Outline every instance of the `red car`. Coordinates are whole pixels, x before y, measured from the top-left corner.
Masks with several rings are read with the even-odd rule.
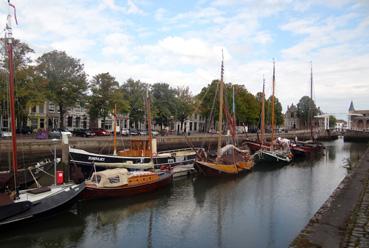
[[[97,136],[109,136],[110,134],[110,132],[102,128],[98,128],[96,129],[92,129],[92,130],[96,135]]]

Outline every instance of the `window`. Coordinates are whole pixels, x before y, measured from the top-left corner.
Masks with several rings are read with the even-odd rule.
[[[291,118],[294,118],[294,112],[291,112]]]
[[[40,105],[39,106],[39,113],[43,114],[44,112],[44,104]]]
[[[40,119],[40,128],[45,128],[45,121],[42,117],[42,119]]]
[[[110,184],[113,184],[121,182],[120,181],[120,180],[119,176],[114,176],[116,177],[109,177],[108,179]]]
[[[194,122],[194,131],[197,131],[197,122]]]
[[[54,104],[50,102],[48,107],[48,111],[51,112],[55,112],[55,105]]]
[[[38,124],[37,119],[32,119],[31,122],[31,128],[33,129],[37,129],[38,128]]]
[[[32,106],[31,111],[31,113],[36,113],[36,106]]]
[[[68,127],[72,127],[73,125],[73,117],[69,116],[67,119],[67,125]]]
[[[94,175],[91,180],[94,184],[95,183],[99,184],[101,180],[101,176],[99,175]]]
[[[192,131],[193,124],[194,123],[190,122],[190,129],[189,127],[190,131]]]
[[[80,126],[80,122],[81,118],[80,117],[76,117],[75,122],[75,127],[79,128]]]

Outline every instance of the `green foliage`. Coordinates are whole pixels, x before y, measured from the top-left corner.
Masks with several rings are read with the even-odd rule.
[[[284,122],[284,116],[282,112],[282,106],[278,98],[275,97],[274,109],[275,113],[275,122],[276,126],[279,126],[283,124]],[[265,105],[265,119],[267,124],[271,125],[272,111],[272,96],[271,96],[266,100]]]
[[[86,75],[84,71],[84,67],[81,63],[79,59],[76,59],[69,56],[63,51],[57,51],[55,50],[44,54],[37,59],[38,66],[37,67],[38,72],[48,83],[48,90],[47,99],[59,105],[60,113],[60,123],[62,128],[64,124],[64,115],[68,107],[73,107],[78,102],[83,102],[87,88]]]
[[[225,104],[225,108],[228,109],[229,113],[232,113],[232,111],[233,85],[235,90],[235,100],[236,120],[239,125],[244,124],[256,124],[258,120],[259,116],[258,103],[256,97],[247,91],[247,89],[242,85],[228,83],[224,85]],[[218,88],[219,80],[213,80],[212,83],[202,89],[200,93],[197,95],[196,99],[199,103],[199,109],[201,114],[214,124],[214,120],[217,120],[219,111],[219,103]],[[214,100],[215,99],[213,114],[214,118],[215,119],[211,120],[209,119]]]
[[[175,118],[182,123],[186,120],[188,116],[190,116],[194,109],[194,107],[193,98],[189,89],[189,87],[178,87],[175,91],[175,100],[176,98],[175,107]]]
[[[130,122],[131,124],[136,123],[143,122],[145,119],[145,104],[146,92],[148,88],[147,84],[140,81],[135,81],[132,79],[128,79],[121,87],[126,94],[128,101],[130,112]]]
[[[152,89],[153,109],[152,107],[153,114],[153,118],[157,124],[163,126],[168,126],[170,120],[176,116],[176,96],[175,98],[176,93],[175,89],[171,88],[168,83],[157,83],[152,85]]]
[[[15,96],[16,118],[19,126],[26,124],[28,113],[28,107],[34,105],[43,103],[45,99],[47,83],[35,72],[35,67],[30,65],[31,61],[30,54],[35,52],[27,44],[15,39],[13,42],[14,75],[15,81]],[[5,56],[1,63],[1,77],[0,92],[3,92],[0,96],[1,104],[5,106],[1,106],[3,112],[5,112],[6,102],[8,101],[8,67],[9,69],[8,60],[8,56]],[[7,54],[5,46],[2,46],[2,53]],[[0,42],[5,42],[3,38]]]
[[[104,121],[107,116],[112,113],[115,106],[117,107],[117,113],[127,113],[129,109],[129,102],[125,99],[125,95],[123,89],[119,87],[119,83],[108,73],[102,73],[94,76],[91,82],[90,87],[92,94],[89,98],[89,112],[92,119],[102,117]]]
[[[319,111],[314,102],[309,96],[303,96],[297,105],[297,112],[298,116],[300,119],[305,125],[306,128],[309,125],[310,119],[311,118],[319,113]]]
[[[329,117],[329,128],[335,128],[336,126],[337,120],[335,116],[331,115]]]

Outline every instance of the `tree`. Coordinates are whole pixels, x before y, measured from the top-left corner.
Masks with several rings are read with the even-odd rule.
[[[336,120],[335,116],[331,115],[329,117],[329,128],[335,128],[336,127],[337,119]]]
[[[81,63],[79,59],[76,59],[69,56],[63,51],[57,51],[55,50],[44,54],[37,59],[37,69],[40,74],[48,83],[48,91],[47,98],[51,101],[59,106],[60,116],[60,126],[64,128],[64,116],[68,107],[73,107],[78,102],[83,102],[87,88],[86,75],[84,71],[84,67]]]
[[[30,55],[35,51],[27,45],[29,44],[24,43],[16,39],[13,42],[14,70],[15,78],[15,98],[17,126],[26,125],[28,114],[28,107],[43,103],[45,100],[45,95],[47,82],[40,77],[35,71],[35,67],[29,64],[32,62]],[[8,57],[5,55],[1,63],[1,81],[0,92],[6,93],[0,95],[2,113],[6,112],[8,93]],[[2,46],[2,53],[7,55],[6,47]],[[5,42],[3,38],[0,42]]]
[[[115,106],[117,107],[117,113],[121,113],[128,112],[129,108],[129,102],[125,99],[125,95],[123,89],[119,87],[119,83],[108,73],[101,73],[94,76],[92,80],[90,85],[90,89],[92,93],[89,99],[89,112],[92,119],[102,117],[104,123],[107,116],[111,113]]]
[[[151,86],[152,89],[151,92],[153,100],[153,116],[156,123],[162,126],[168,126],[169,121],[173,115],[174,118],[176,110],[175,108],[176,106],[175,90],[168,85],[170,84],[164,83],[157,83]]]
[[[128,101],[130,110],[130,114],[129,116],[130,120],[130,124],[135,123],[137,129],[137,124],[144,121],[145,119],[145,112],[146,114],[144,100],[146,97],[146,91],[148,90],[148,86],[147,84],[140,81],[135,81],[132,79],[128,79],[121,87],[126,94]]]
[[[284,122],[284,116],[282,112],[282,106],[278,98],[275,97],[274,103],[275,119],[275,124],[278,126],[283,124]],[[267,124],[268,122],[271,126],[272,110],[272,96],[271,96],[266,100],[265,105],[265,118]]]
[[[184,121],[188,118],[187,117],[193,112],[194,108],[193,102],[193,98],[189,90],[189,87],[178,87],[175,91],[175,96],[176,100],[175,107],[175,116],[176,120],[180,121],[181,125],[182,129]]]
[[[303,122],[305,127],[307,127],[311,124],[309,124],[310,118],[312,118],[319,113],[319,111],[314,102],[309,96],[303,96],[297,105],[297,112],[298,116],[302,122]]]

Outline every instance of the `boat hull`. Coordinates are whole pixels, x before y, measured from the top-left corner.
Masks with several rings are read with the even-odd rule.
[[[107,169],[111,169],[116,168],[114,164],[132,162],[132,164],[149,163],[152,159],[149,157],[128,157],[108,155],[91,153],[78,149],[74,149],[72,148],[69,150],[71,159],[70,162],[76,165],[81,168],[83,175],[85,179],[89,178],[94,171],[94,170],[99,171]],[[163,166],[169,166],[174,167],[178,165],[190,165],[194,163],[196,154],[194,152],[188,155],[183,155],[175,156],[175,151],[171,151],[164,155],[160,154],[153,157],[154,167],[158,169]],[[112,164],[111,166],[101,166],[94,164],[97,162],[103,162],[106,164]],[[130,171],[132,169],[126,168]]]
[[[260,150],[259,152],[254,155],[254,159],[256,163],[266,163],[285,164],[290,163],[292,160],[293,155],[291,154],[279,154],[273,151],[264,151]]]
[[[253,166],[253,161],[251,160],[243,163],[245,163],[245,165],[241,167],[240,167],[236,165],[227,165],[219,164],[212,162],[196,161],[194,164],[195,169],[201,174],[206,176],[210,176],[231,175],[236,175],[241,173],[250,171]]]
[[[78,200],[80,195],[85,187],[85,183],[80,183],[82,184],[70,186],[66,185],[66,188],[62,192],[48,197],[35,202],[32,202],[32,206],[27,210],[21,213],[5,219],[0,222],[0,228],[5,228],[14,227],[20,224],[36,221],[55,214],[59,212],[72,206]]]
[[[251,153],[255,153],[256,152],[262,148],[265,149],[269,149],[269,146],[267,144],[263,144],[263,146],[261,143],[254,141],[245,141],[244,144],[246,144],[249,148],[251,152]]]
[[[172,173],[168,172],[164,172],[160,176],[158,180],[150,183],[136,185],[130,186],[126,186],[110,188],[99,188],[92,186],[87,185],[80,197],[85,200],[97,199],[108,198],[123,198],[141,194],[152,192],[162,188],[166,187],[171,184],[173,178]]]

